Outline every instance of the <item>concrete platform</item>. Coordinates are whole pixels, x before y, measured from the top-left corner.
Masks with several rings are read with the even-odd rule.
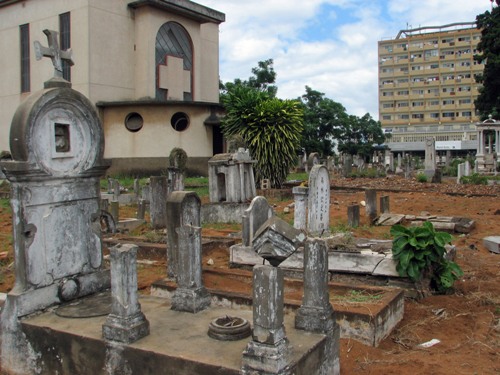
[[[404,293],[401,289],[367,286],[358,286],[329,283],[330,293],[330,300],[336,313],[336,319],[340,329],[341,338],[350,338],[375,347],[386,337],[387,337],[403,318],[404,312]],[[217,285],[218,289],[208,289],[212,296],[212,305],[228,307],[234,310],[247,310],[251,309],[252,272],[240,270],[204,270],[203,277],[205,285]],[[290,314],[300,307],[303,293],[303,286],[301,280],[285,278],[285,307]],[[176,288],[176,284],[166,279],[161,279],[151,285],[151,294],[163,298],[170,299]],[[228,285],[227,289],[222,289],[224,285]]]
[[[101,328],[107,316],[88,318],[64,318],[59,316],[52,310],[22,320],[22,328],[38,356],[37,363],[33,370],[33,374],[47,374],[88,375],[106,374],[151,375],[166,374],[187,375],[201,374],[234,375],[240,372],[242,353],[250,338],[237,341],[220,341],[212,339],[207,335],[208,325],[215,318],[226,315],[243,317],[252,322],[251,310],[233,310],[226,308],[214,307],[196,314],[177,312],[170,310],[170,303],[161,298],[146,296],[140,299],[142,310],[150,323],[150,335],[130,345],[125,345],[106,342],[101,339]],[[293,314],[286,314],[285,319],[286,332],[293,348],[293,362],[294,374],[310,375],[315,373],[312,367],[323,354],[326,339],[324,335],[310,333],[293,329]]]

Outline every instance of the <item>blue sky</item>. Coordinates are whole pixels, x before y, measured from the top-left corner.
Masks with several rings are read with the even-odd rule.
[[[436,26],[457,22],[473,22],[477,14],[491,9],[491,2],[487,0],[375,0],[367,1],[345,0],[194,0],[201,4],[225,13],[227,21],[220,25],[220,77],[223,82],[232,81],[236,78],[246,79],[251,76],[251,70],[258,62],[272,58],[277,75],[278,97],[283,98],[296,98],[304,94],[306,85],[325,94],[325,96],[344,105],[348,113],[361,116],[368,112],[378,120],[378,80],[377,41],[395,37],[400,29],[425,26]]]

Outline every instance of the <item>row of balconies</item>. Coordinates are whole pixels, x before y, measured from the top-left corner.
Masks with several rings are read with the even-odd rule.
[[[466,74],[470,72],[472,74],[482,71],[485,65],[478,65],[480,64],[472,65],[461,65],[459,61],[455,66],[451,67],[442,67],[434,68],[424,67],[421,69],[415,70],[411,70],[411,66],[403,65],[409,69],[405,70],[401,70],[401,68],[395,68],[391,71],[384,72],[381,68],[379,71],[379,78],[399,77],[414,76],[421,74],[446,75],[452,73],[457,73],[457,75]]]
[[[386,57],[379,57],[379,66],[399,65],[403,65],[415,63],[432,62],[455,60],[456,61],[473,61],[474,54],[467,54],[455,55],[457,54],[445,55],[431,56],[413,57],[407,56],[398,58],[398,56]]]

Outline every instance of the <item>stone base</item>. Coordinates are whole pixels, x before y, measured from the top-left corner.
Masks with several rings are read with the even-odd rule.
[[[319,308],[301,306],[297,311],[295,317],[295,328],[311,332],[320,333],[325,333],[331,330],[336,326],[335,315],[332,307],[325,309],[317,309]]]
[[[242,365],[241,373],[246,375],[257,374],[274,374],[278,375],[292,374],[291,368],[291,348],[287,339],[285,338],[275,345],[268,345],[253,341],[250,341],[243,352]]]
[[[149,335],[149,323],[142,312],[139,313],[131,317],[126,318],[117,316],[111,313],[102,327],[103,338],[108,340],[120,342],[128,344],[132,343],[148,335]]]
[[[209,307],[211,303],[211,297],[205,287],[200,287],[202,288],[195,289],[177,288],[172,298],[172,310],[179,311],[195,313],[202,311]]]

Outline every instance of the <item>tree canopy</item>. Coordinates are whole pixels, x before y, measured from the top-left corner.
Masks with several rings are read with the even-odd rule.
[[[476,80],[484,85],[480,88],[478,97],[475,101],[475,106],[480,115],[481,119],[486,119],[490,114],[497,119],[500,117],[500,24],[500,7],[496,6],[490,11],[477,15],[476,20],[477,28],[481,30],[481,39],[478,44],[477,48],[480,53],[475,55],[474,59],[481,63],[486,63],[482,74],[476,76]],[[498,6],[500,1],[496,1]]]
[[[302,131],[302,110],[298,101],[290,100],[282,100],[269,96],[268,92],[259,91],[250,87],[238,86],[231,89],[223,98],[223,104],[226,110],[226,114],[222,121],[222,129],[225,136],[230,137],[236,135],[241,136],[251,155],[256,161],[255,170],[256,180],[269,179],[273,187],[281,188],[290,170],[296,162],[300,141],[300,135]]]

